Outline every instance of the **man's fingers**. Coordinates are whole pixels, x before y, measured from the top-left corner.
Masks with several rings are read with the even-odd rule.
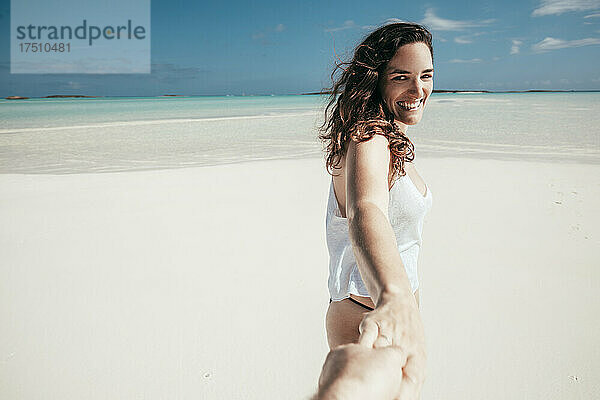
[[[398,398],[400,399],[415,400],[419,400],[420,393],[423,382],[424,364],[418,359],[412,356],[407,359],[406,364],[403,369],[403,377]]]
[[[359,326],[360,338],[359,336],[358,344],[371,348],[377,338],[379,333],[379,329],[378,325],[374,322],[368,321],[363,320]]]
[[[380,337],[379,335],[375,341],[374,340],[373,347],[376,348],[388,347],[392,344],[388,338],[380,335]]]

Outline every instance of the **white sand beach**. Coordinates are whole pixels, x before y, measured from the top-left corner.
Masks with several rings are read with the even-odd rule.
[[[324,318],[328,304],[327,281],[328,264],[324,222],[329,178],[319,157],[152,171],[59,175],[1,174],[0,184],[0,399],[39,399],[307,399],[315,390],[320,369],[327,353]],[[422,400],[455,399],[593,399],[600,395],[600,303],[597,296],[600,291],[600,165],[434,157],[416,159],[416,167],[433,194],[433,208],[426,217],[419,265],[421,301],[429,355]]]

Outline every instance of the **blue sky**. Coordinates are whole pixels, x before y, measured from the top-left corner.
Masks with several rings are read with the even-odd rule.
[[[151,7],[151,74],[10,74],[10,1],[0,0],[0,95],[44,96],[51,94],[74,94],[132,96],[149,96],[170,93],[193,95],[252,94],[287,94],[317,91],[330,85],[329,76],[335,59],[334,48],[342,59],[348,58],[353,47],[373,28],[393,19],[423,23],[432,31],[434,38],[435,89],[513,90],[548,89],[600,90],[600,0],[456,1],[403,2],[399,1],[229,1],[153,0]]]

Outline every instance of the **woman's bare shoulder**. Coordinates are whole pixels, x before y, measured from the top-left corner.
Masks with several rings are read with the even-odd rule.
[[[347,200],[347,214],[352,215],[353,210],[360,202],[370,202],[375,204],[386,213],[389,200],[389,187],[390,155],[388,141],[386,137],[380,135],[376,135],[367,141],[358,143],[353,141],[349,143],[346,158],[345,167]]]

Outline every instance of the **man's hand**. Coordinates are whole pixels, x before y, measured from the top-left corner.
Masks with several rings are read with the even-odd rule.
[[[362,400],[366,399],[393,400],[398,398],[403,383],[402,378],[402,367],[406,362],[406,357],[399,348],[392,346],[377,348],[370,348],[356,344],[345,344],[337,347],[330,351],[325,361],[319,380],[318,400]]]

